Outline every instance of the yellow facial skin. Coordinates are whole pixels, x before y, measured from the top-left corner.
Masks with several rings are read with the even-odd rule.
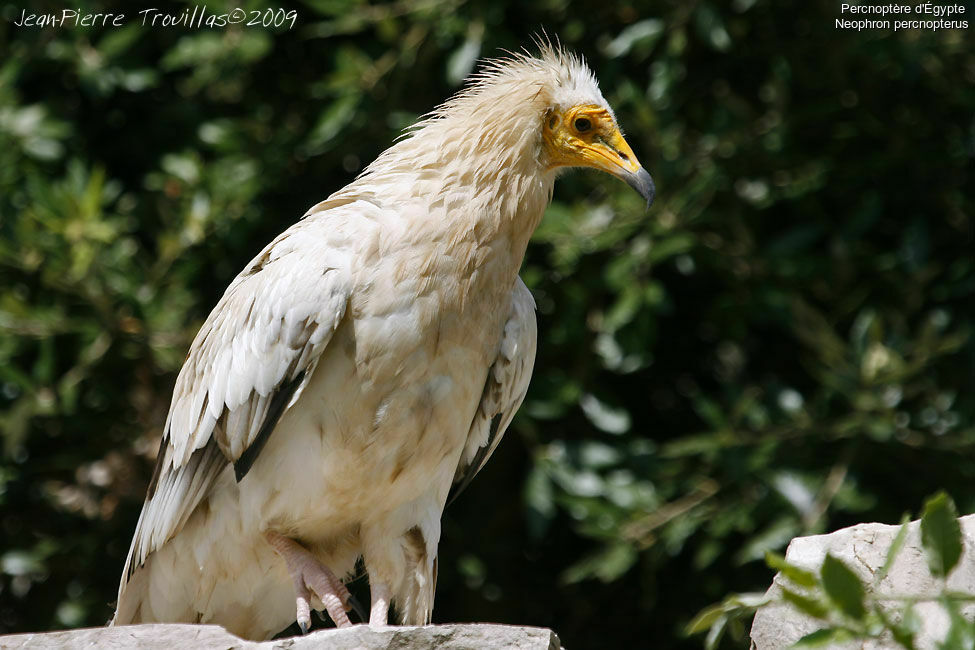
[[[595,105],[575,106],[561,114],[553,112],[546,116],[544,127],[544,140],[549,156],[550,169],[567,166],[579,166],[595,168],[611,174],[625,181],[646,199],[648,208],[653,201],[655,189],[652,179],[640,164],[632,150],[623,137],[615,121],[607,109]]]

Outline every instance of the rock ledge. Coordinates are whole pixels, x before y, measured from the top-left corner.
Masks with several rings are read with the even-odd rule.
[[[136,648],[148,650],[172,650],[176,648],[192,648],[222,650],[478,650],[493,648],[519,650],[560,650],[561,644],[556,634],[549,629],[491,624],[456,624],[415,627],[404,626],[374,629],[364,624],[350,628],[321,630],[305,636],[258,642],[242,640],[216,625],[170,624],[145,624],[131,626],[92,628],[54,632],[0,636],[0,648],[5,650],[50,648],[81,649],[101,648],[110,649]]]
[[[796,565],[818,573],[827,552],[840,559],[864,581],[869,591],[874,591],[873,577],[885,562],[890,546],[900,527],[875,523],[855,525],[829,534],[795,538],[788,547],[786,558]],[[905,543],[886,577],[876,588],[875,594],[930,594],[939,592],[940,584],[929,572],[920,538],[920,521],[909,523]],[[790,646],[803,636],[823,627],[822,623],[801,613],[786,604],[778,602],[758,610],[751,628],[751,650],[774,650]],[[959,518],[963,539],[964,551],[958,566],[949,576],[946,587],[957,592],[975,594],[975,514]],[[943,641],[949,625],[948,614],[938,602],[920,602],[913,606],[921,622],[915,644],[919,650],[933,649]],[[889,637],[878,640],[830,646],[831,650],[879,650],[898,646]],[[783,578],[778,573],[766,595],[780,597]],[[975,603],[962,607],[962,614],[970,620],[975,619]],[[893,601],[887,615],[897,617],[901,604]]]

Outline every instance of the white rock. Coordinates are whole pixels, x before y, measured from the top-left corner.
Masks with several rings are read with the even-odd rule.
[[[933,595],[940,592],[938,581],[930,575],[920,540],[920,521],[910,522],[905,544],[887,576],[878,584],[874,585],[874,576],[884,564],[891,544],[900,527],[880,524],[861,524],[825,535],[794,538],[789,546],[786,557],[789,562],[818,573],[827,552],[841,560],[858,575],[871,592],[877,595]],[[770,650],[788,647],[805,635],[823,627],[823,623],[805,615],[785,604],[773,604],[759,610],[754,619],[751,630],[751,649],[756,650]],[[963,535],[964,550],[958,566],[950,575],[947,586],[951,590],[975,595],[975,514],[959,518]],[[947,613],[935,601],[915,604],[915,611],[923,623],[915,641],[919,650],[934,649],[937,643],[944,640],[949,625]],[[891,639],[883,639],[877,642],[857,643],[830,647],[870,650],[898,647]],[[790,584],[778,573],[766,594],[778,598],[782,584]],[[968,619],[975,619],[975,604],[961,609]],[[893,614],[902,610],[902,603],[892,602],[886,609]]]
[[[561,650],[560,642],[555,633],[548,629],[487,624],[458,624],[415,627],[388,627],[377,629],[362,624],[351,628],[321,630],[308,635],[258,643],[243,640],[214,625],[167,624],[147,624],[143,625],[81,629],[56,632],[0,636],[0,648],[7,650],[63,649],[72,650],[108,649],[173,650],[177,648],[228,650],[480,650],[494,649],[531,650]]]

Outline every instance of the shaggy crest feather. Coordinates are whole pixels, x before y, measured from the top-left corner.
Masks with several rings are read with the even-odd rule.
[[[429,121],[421,121],[417,126],[423,126],[438,119],[450,118],[455,113],[465,114],[465,110],[500,97],[505,99],[505,105],[514,105],[511,92],[534,88],[555,108],[564,108],[586,101],[605,104],[594,75],[581,57],[546,42],[538,42],[539,52],[537,57],[528,52],[512,53],[505,57],[483,60],[481,68],[469,77],[469,85],[432,111]]]
[[[370,186],[379,178],[394,181],[427,166],[442,166],[446,161],[461,164],[465,161],[498,171],[517,169],[532,175],[538,175],[539,151],[542,124],[548,110],[563,110],[574,105],[587,104],[601,105],[615,117],[600,90],[595,77],[582,58],[542,38],[537,38],[538,56],[526,52],[512,53],[505,57],[483,60],[479,69],[469,77],[467,86],[407,129],[396,142],[367,167],[353,183],[332,197],[346,196],[363,181]]]

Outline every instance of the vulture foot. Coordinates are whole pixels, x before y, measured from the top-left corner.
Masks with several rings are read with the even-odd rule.
[[[303,634],[309,630],[311,622],[310,615],[310,600],[312,593],[320,599],[329,615],[337,627],[350,627],[351,623],[346,613],[351,596],[342,582],[326,567],[321,564],[303,547],[295,541],[274,532],[268,531],[265,536],[270,545],[284,560],[294,583],[296,598],[296,619]]]

